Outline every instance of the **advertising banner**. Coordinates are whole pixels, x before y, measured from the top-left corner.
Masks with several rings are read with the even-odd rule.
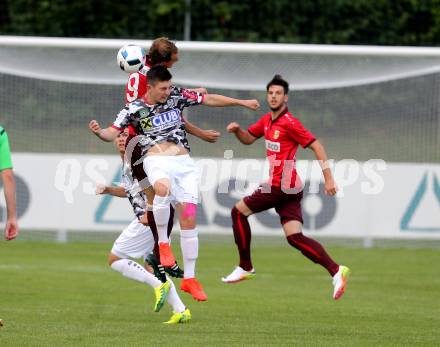
[[[297,169],[304,185],[304,197],[302,203],[304,230],[312,235],[343,237],[376,238],[440,238],[440,165],[432,164],[389,163],[380,160],[362,162],[344,160],[330,163],[340,192],[334,197],[325,195],[321,167],[317,161],[297,161]],[[16,177],[19,221],[21,229],[42,230],[111,231],[122,230],[134,217],[128,199],[94,194],[97,183],[119,184],[121,172],[121,158],[116,155],[38,154],[16,153],[13,157]],[[257,188],[268,176],[268,165],[266,161],[253,159],[226,159],[194,158],[200,171],[200,190],[201,199],[198,209],[198,230],[203,233],[231,233],[230,210],[237,201]],[[282,235],[280,220],[273,209],[250,217],[253,234]],[[6,214],[3,192],[0,201],[0,223],[4,222]]]

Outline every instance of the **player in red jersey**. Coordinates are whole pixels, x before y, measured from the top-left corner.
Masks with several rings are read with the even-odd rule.
[[[161,65],[170,68],[179,61],[178,49],[174,43],[165,37],[160,37],[153,41],[148,53],[145,66],[138,72],[130,74],[125,89],[125,102],[129,103],[144,96],[148,89],[148,84],[147,73],[152,66]],[[185,130],[192,135],[198,137],[207,142],[216,142],[221,133],[214,130],[202,130],[190,122],[185,117]],[[146,178],[142,164],[142,162],[138,163],[140,158],[137,146],[135,145],[131,156],[133,167],[133,174],[140,183]],[[150,226],[155,239],[154,256],[150,257],[149,261],[155,262],[159,257],[158,248],[158,237],[156,225],[151,207],[146,214],[148,221],[144,221]],[[154,191],[149,187],[144,190],[148,200],[148,205],[152,207],[154,196]],[[170,235],[174,220],[174,209],[170,204],[170,219],[168,225],[168,236]],[[173,276],[182,272],[176,263],[170,268],[166,268],[166,271]],[[130,137],[126,145],[137,135],[135,129],[129,125],[130,133]],[[202,87],[197,89],[189,89],[204,94],[208,91]]]
[[[299,145],[305,148],[311,148],[321,165],[325,182],[325,194],[335,195],[337,190],[330,168],[326,164],[328,159],[324,147],[287,109],[289,85],[280,75],[276,75],[267,85],[267,101],[271,110],[245,131],[235,121],[227,126],[227,131],[234,134],[242,144],[250,145],[260,137],[264,137],[270,166],[270,181],[262,185],[252,194],[239,201],[233,208],[231,212],[235,242],[238,248],[240,258],[240,262],[233,272],[221,280],[226,283],[233,283],[251,278],[256,274],[252,264],[250,247],[251,239],[251,231],[248,216],[274,207],[279,216],[288,243],[300,251],[308,258],[324,267],[333,278],[334,291],[332,296],[335,300],[339,299],[345,291],[346,283],[350,270],[345,266],[336,264],[327,253],[320,243],[303,235],[302,230],[303,219],[301,210],[302,190],[302,182],[295,169],[295,155]]]
[[[174,43],[165,37],[161,37],[154,40],[149,50],[144,67],[138,72],[130,74],[125,89],[125,94],[126,104],[144,96],[147,90],[148,84],[147,76],[146,75],[151,66],[161,64],[170,69],[178,60],[178,49]]]

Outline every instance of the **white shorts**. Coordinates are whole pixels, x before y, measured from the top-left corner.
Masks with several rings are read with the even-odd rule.
[[[144,160],[144,169],[151,184],[154,185],[157,180],[165,178],[169,179],[171,183],[171,193],[172,199],[180,203],[186,202],[189,203],[197,204],[199,199],[199,171],[192,158],[188,155],[164,156],[156,155],[154,156],[147,156]]]
[[[150,228],[140,223],[136,217],[121,233],[114,243],[112,248],[111,253],[121,258],[144,258],[153,251],[154,245],[154,239]]]

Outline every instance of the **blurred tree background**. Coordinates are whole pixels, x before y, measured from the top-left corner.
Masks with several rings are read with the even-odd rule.
[[[130,0],[122,2],[99,0],[1,0],[0,5],[0,35],[13,35],[151,39],[163,35],[175,40],[184,40],[185,14],[187,10],[191,15],[191,31],[189,39],[199,41],[217,41],[338,44],[357,44],[437,46],[440,41],[440,0],[303,0],[242,0],[226,1],[204,0]]]

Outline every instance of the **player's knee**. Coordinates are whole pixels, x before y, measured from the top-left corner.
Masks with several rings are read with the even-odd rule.
[[[184,230],[190,229],[194,229],[196,226],[196,218],[194,217],[184,217],[181,215],[179,219],[179,222],[181,229],[186,229]]]
[[[237,207],[237,203],[231,210],[231,215],[232,219],[235,219],[240,216],[240,215],[245,217],[246,218],[247,218],[247,214],[246,216],[242,211],[241,212],[238,205]]]
[[[114,262],[120,259],[120,258],[112,253],[109,253],[108,258],[108,265],[111,267]]]
[[[183,218],[194,219],[195,219],[197,212],[197,205],[193,203],[185,203],[183,208],[182,215]]]
[[[234,206],[231,210],[231,218],[234,219],[237,217],[240,212],[239,211],[235,205]]]
[[[153,268],[148,264],[149,263],[144,262],[144,266],[145,270],[149,271],[148,272],[153,274],[154,272]]]
[[[286,238],[292,235],[299,235],[297,236],[293,236],[294,239],[298,239],[301,238],[302,232],[302,222],[298,220],[294,220],[289,217],[281,217],[280,221],[281,221]]]
[[[245,203],[243,199],[236,203],[234,207],[240,212],[240,214],[246,217],[247,217],[254,213],[253,212]]]
[[[291,246],[296,248],[300,248],[299,245],[303,240],[303,235],[301,231],[299,232],[288,235],[286,235],[286,239],[287,241]]]
[[[169,183],[167,180],[160,180],[154,184],[154,192],[156,195],[164,197],[169,195],[170,188]]]

